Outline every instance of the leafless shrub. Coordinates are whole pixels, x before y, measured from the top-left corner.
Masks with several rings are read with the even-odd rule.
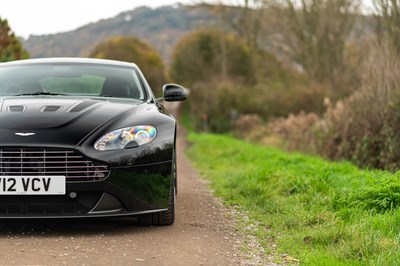
[[[248,139],[258,139],[257,132],[261,132],[263,131],[264,123],[260,116],[259,116],[255,114],[244,114],[246,115],[242,115],[232,123],[234,123],[234,134],[239,137],[241,138]]]
[[[400,103],[400,64],[392,49],[380,45],[380,49],[375,49],[367,60],[363,77],[361,89],[356,92],[337,106],[334,110],[328,110],[324,119],[324,122],[334,138],[337,150],[328,155],[334,158],[344,158],[351,159],[362,165],[381,168],[396,169],[398,166],[399,158],[396,146],[400,145],[400,128],[399,124],[400,116],[398,104]],[[330,142],[325,140],[325,145]]]
[[[320,118],[312,113],[308,114],[302,113],[270,123],[270,127],[278,134],[288,141],[288,149],[295,149],[310,152],[316,152],[332,159],[350,159],[363,166],[396,170],[400,167],[400,119],[400,62],[388,46],[379,46],[381,49],[375,49],[366,61],[364,68],[361,88],[347,98],[333,105],[328,102],[326,103],[327,109],[324,115]]]
[[[289,150],[300,150],[310,152],[315,152],[315,145],[316,141],[315,137],[313,133],[313,129],[319,121],[319,116],[314,113],[309,113],[301,112],[297,115],[290,114],[286,119],[282,118],[274,120],[269,123],[269,127],[270,131],[275,133],[282,137],[286,140],[286,148]]]

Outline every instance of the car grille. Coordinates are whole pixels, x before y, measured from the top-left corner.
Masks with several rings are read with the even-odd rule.
[[[79,152],[74,150],[67,150],[36,148],[0,148],[0,175],[5,176],[56,176],[58,175],[65,176],[67,181],[95,181],[105,179],[109,173],[109,168],[107,164],[99,162],[96,162],[86,157]]]

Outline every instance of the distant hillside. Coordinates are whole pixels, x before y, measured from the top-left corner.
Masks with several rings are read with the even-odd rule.
[[[101,20],[95,23],[88,24],[73,31],[50,35],[30,36],[24,43],[25,48],[29,51],[31,57],[37,58],[38,57],[87,56],[98,43],[114,36],[124,35],[135,36],[147,42],[159,51],[164,60],[169,61],[171,57],[171,53],[176,42],[185,34],[199,27],[209,25],[214,23],[216,19],[205,9],[199,6],[193,6],[176,5],[172,6],[166,6],[154,9],[146,7],[142,7],[129,11],[121,13],[113,18]]]

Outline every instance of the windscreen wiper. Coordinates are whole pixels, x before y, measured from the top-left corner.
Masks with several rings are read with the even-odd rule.
[[[36,92],[34,92],[19,94],[13,96],[26,96],[43,95],[62,95],[66,96],[69,94],[59,93],[55,93],[40,91]]]

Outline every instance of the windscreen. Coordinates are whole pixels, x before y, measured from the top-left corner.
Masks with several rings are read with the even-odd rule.
[[[31,65],[22,65],[6,66],[0,67],[0,96],[25,95],[73,95],[125,98],[130,98],[142,100],[146,100],[146,93],[144,89],[140,78],[135,68],[106,66],[91,64],[58,64],[54,65],[42,64],[33,64]]]

